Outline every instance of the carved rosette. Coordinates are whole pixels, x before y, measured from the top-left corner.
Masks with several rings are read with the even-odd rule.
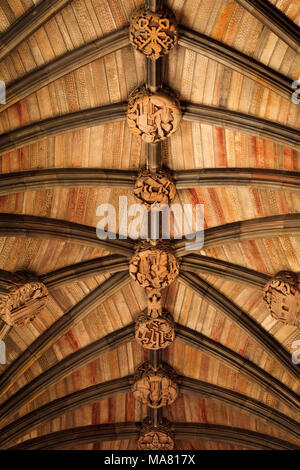
[[[176,187],[169,174],[159,169],[156,173],[146,170],[145,170],[140,173],[135,184],[134,194],[139,202],[146,206],[147,210],[149,211],[156,206],[157,207],[164,205],[170,205],[176,195]]]
[[[0,318],[6,323],[11,326],[24,326],[33,321],[45,306],[48,299],[48,291],[45,285],[39,281],[35,275],[25,272],[15,273],[15,278],[12,286],[9,290],[8,296],[4,297],[0,300]]]
[[[164,363],[160,365],[157,369],[154,369],[152,365],[148,362],[141,365],[137,370],[135,377],[135,382],[133,386],[133,394],[135,399],[150,407],[150,408],[157,409],[172,404],[176,399],[178,395],[177,376],[174,370],[168,365]]]
[[[154,93],[145,87],[137,88],[130,96],[129,99],[127,115],[127,122],[130,129],[134,134],[140,136],[147,143],[156,143],[167,138],[176,131],[179,126],[182,116],[179,102],[174,93],[164,88],[159,91]]]
[[[130,272],[130,276],[142,286],[148,290],[153,289],[157,289],[159,290],[167,287],[175,280],[179,273],[179,264],[175,256],[172,252],[170,244],[160,241],[156,244],[152,244],[147,242],[142,242],[139,246],[136,253],[131,261],[129,270]]]
[[[161,315],[154,318],[149,315],[147,311],[143,312],[138,316],[136,321],[135,336],[136,340],[146,349],[152,350],[156,350],[163,349],[171,345],[175,338],[175,332],[174,323],[171,316],[168,312],[164,310]]]
[[[280,321],[285,324],[300,327],[300,305],[299,284],[298,275],[295,273],[287,271],[283,271],[279,273],[267,283],[264,289],[263,297],[270,313],[273,318]]]
[[[178,30],[175,16],[169,9],[164,8],[159,11],[154,13],[144,8],[138,9],[140,10],[135,11],[131,18],[130,25],[129,35],[132,46],[152,60],[156,60],[170,52],[178,42]]]
[[[171,425],[166,419],[162,419],[161,423],[155,426],[147,419],[143,423],[141,430],[140,435],[138,442],[138,450],[174,450],[174,440],[172,434]]]

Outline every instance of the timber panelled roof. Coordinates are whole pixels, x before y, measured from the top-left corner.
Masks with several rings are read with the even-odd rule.
[[[0,325],[0,339],[6,340],[7,364],[0,366],[0,447],[96,449],[137,449],[137,423],[147,416],[147,408],[134,401],[131,389],[135,368],[149,356],[134,340],[134,320],[147,305],[144,290],[129,279],[127,270],[134,243],[100,243],[96,236],[96,208],[104,202],[117,206],[121,195],[133,203],[133,182],[137,170],[146,164],[146,149],[139,138],[130,133],[125,121],[127,96],[146,80],[146,59],[129,45],[128,26],[132,11],[145,3],[141,0],[54,0],[50,10],[39,0],[0,1],[0,77],[7,85],[7,105],[0,105],[0,266],[0,292],[5,293],[8,273],[27,269],[41,276],[50,291],[50,301],[37,319],[25,327],[11,328]],[[162,144],[163,164],[173,170],[178,189],[176,204],[204,204],[206,237],[203,249],[190,255],[179,242],[177,248],[184,266],[180,276],[164,293],[166,308],[171,312],[178,328],[175,342],[162,356],[180,375],[180,396],[174,404],[164,409],[164,415],[176,424],[176,449],[278,449],[299,447],[299,367],[291,363],[292,345],[300,336],[296,327],[282,325],[269,315],[261,293],[266,281],[281,270],[300,272],[300,105],[292,103],[292,82],[300,77],[300,6],[298,0],[169,0],[164,2],[173,10],[180,25],[180,43],[165,60],[164,81],[178,93],[183,107],[183,120],[178,131]],[[275,13],[265,19],[263,3]],[[76,427],[78,438],[72,441],[71,434]]]

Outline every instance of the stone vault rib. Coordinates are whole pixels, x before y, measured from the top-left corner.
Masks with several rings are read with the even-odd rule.
[[[127,103],[119,103],[117,104],[112,104],[102,107],[98,107],[67,114],[48,119],[19,128],[0,136],[0,154],[6,153],[12,150],[20,148],[42,139],[78,129],[83,129],[107,123],[123,121],[126,119]],[[244,133],[265,138],[293,148],[299,148],[300,144],[300,130],[286,126],[281,124],[254,116],[222,108],[185,102],[182,102],[183,119],[192,122],[198,122],[237,130]]]
[[[115,423],[111,424],[93,425],[65,430],[42,436],[38,438],[27,441],[9,449],[11,450],[44,450],[65,449],[69,447],[86,443],[95,443],[101,441],[109,441],[127,439],[132,439],[137,440],[138,436],[138,427],[139,423]],[[244,429],[227,426],[211,425],[200,423],[174,423],[175,430],[175,438],[180,439],[184,438],[209,439],[213,439],[223,442],[229,442],[252,448],[268,450],[274,449],[287,450],[294,450],[299,449],[298,446],[271,436]]]
[[[16,412],[19,408],[39,395],[44,390],[48,388],[84,365],[94,360],[107,351],[117,348],[121,345],[133,341],[134,337],[135,325],[132,323],[127,326],[104,337],[71,354],[41,374],[26,385],[10,398],[0,405],[0,419],[5,421],[8,416]],[[277,390],[277,396],[281,399],[281,389],[282,385],[278,388],[277,381],[262,369],[238,354],[222,345],[182,325],[176,324],[176,334],[177,340],[190,344],[194,348],[203,351],[207,354],[225,363],[230,367],[244,374],[248,379],[257,383],[266,390],[271,383],[271,388]],[[275,420],[277,425],[289,426],[289,421],[295,422],[288,417],[282,421],[282,414],[278,414],[277,410],[255,400],[247,397],[247,401],[243,395],[230,390],[225,393],[225,402],[232,404],[238,403],[261,418],[266,418],[270,417]],[[222,394],[219,393],[219,387],[212,384],[207,384],[208,395],[216,398],[222,400]],[[202,393],[206,383],[200,382]],[[265,414],[263,410],[268,410]],[[297,427],[294,427],[296,433]]]
[[[29,9],[4,32],[0,37],[0,60],[4,58],[7,55],[22,42],[32,34],[53,16],[56,14],[73,0],[42,0],[35,6]]]
[[[258,19],[294,50],[299,53],[300,49],[300,28],[291,20],[268,0],[236,0],[239,4],[247,10]]]
[[[94,290],[74,306],[54,323],[31,344],[3,373],[0,377],[0,395],[6,393],[13,385],[16,380],[23,375],[26,370],[36,361],[40,358],[42,354],[60,338],[69,331],[70,328],[77,324],[87,316],[90,312],[118,290],[130,282],[130,278],[128,273],[121,272],[113,275]]]
[[[1,213],[0,216],[0,237],[27,237],[63,240],[82,245],[91,246],[95,248],[103,248],[107,250],[124,256],[131,257],[133,253],[134,247],[133,241],[114,239],[101,240],[97,237],[96,228],[84,225],[57,219],[35,216],[8,214]]]
[[[256,341],[270,356],[277,360],[284,369],[293,377],[299,380],[299,374],[297,366],[292,364],[291,358],[287,351],[285,351],[278,341],[274,338],[248,315],[228,298],[203,279],[196,275],[185,272],[181,272],[178,279],[186,286],[191,289],[213,305],[227,316],[250,337]],[[295,408],[299,409],[299,396],[290,390],[289,396],[285,395],[285,401]]]

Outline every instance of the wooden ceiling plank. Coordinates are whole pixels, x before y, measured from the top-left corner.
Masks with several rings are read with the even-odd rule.
[[[291,100],[292,88],[292,80],[267,66],[239,51],[223,43],[203,34],[188,29],[187,27],[180,26],[179,45],[218,62],[258,82],[262,85],[267,87],[287,99]]]
[[[268,0],[236,0],[240,5],[248,11],[266,26],[282,40],[298,53],[300,52],[300,29],[298,25],[287,17],[286,15],[277,8]]]
[[[55,322],[30,345],[10,366],[8,366],[0,377],[0,395],[5,394],[33,363],[38,360],[45,351],[51,347],[54,343],[68,332],[70,328],[82,321],[89,313],[117,291],[129,283],[131,279],[128,273],[121,272],[112,275],[109,279],[105,281],[79,302]]]
[[[43,0],[36,5],[29,9],[16,21],[11,25],[9,29],[0,36],[0,61],[22,42],[31,35],[39,28],[68,4],[73,0]]]
[[[194,291],[221,311],[250,337],[255,341],[272,357],[294,378],[299,379],[299,367],[293,364],[290,356],[286,350],[284,350],[280,343],[274,338],[248,315],[229,299],[202,278],[194,274],[181,271],[178,279],[186,286]],[[299,409],[299,399],[298,395],[291,391],[290,396],[286,396],[285,399],[292,407]]]
[[[86,443],[94,443],[100,441],[110,441],[126,439],[132,439],[137,440],[139,436],[139,425],[142,423],[131,423],[119,423],[95,425],[84,426],[60,431],[29,440],[10,448],[9,450],[44,450],[65,449]],[[270,450],[274,449],[287,450],[297,450],[299,447],[289,442],[271,436],[240,428],[236,428],[228,426],[214,425],[202,423],[173,423],[175,430],[175,439],[193,438],[200,439],[212,439],[223,442],[228,442],[249,447],[248,448]]]
[[[0,106],[1,112],[23,99],[62,77],[90,63],[129,45],[129,31],[128,26],[122,29],[111,33],[95,40],[77,49],[71,51],[30,73],[29,73],[7,86],[6,95],[6,103]]]

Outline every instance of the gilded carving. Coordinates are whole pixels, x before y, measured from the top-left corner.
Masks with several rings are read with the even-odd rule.
[[[176,195],[176,187],[174,183],[167,174],[162,171],[158,171],[155,173],[145,170],[139,174],[135,184],[134,194],[140,203],[143,203],[146,207],[149,212],[154,206],[169,205],[174,199]]]
[[[171,315],[168,312],[164,311],[158,316],[152,317],[146,312],[142,312],[138,317],[136,322],[135,337],[138,342],[146,349],[152,350],[156,350],[163,349],[171,345],[175,338],[175,330]]]
[[[165,242],[160,241],[156,244],[152,244],[147,242],[142,242],[138,248],[136,253],[131,261],[129,270],[131,277],[143,287],[147,289],[162,289],[169,286],[176,278],[179,273],[179,265],[175,256],[172,252],[169,244]]]
[[[164,89],[154,93],[145,87],[137,88],[130,96],[129,99],[127,115],[127,122],[130,129],[134,134],[140,136],[146,143],[156,143],[167,138],[176,131],[180,123],[182,115],[179,102],[175,95],[168,90]]]
[[[178,30],[174,14],[169,10],[165,8],[155,13],[143,8],[134,12],[134,13],[131,19],[129,35],[131,44],[138,50],[144,54],[150,59],[155,60],[169,53],[178,42]]]
[[[155,427],[147,418],[141,428],[140,437],[138,441],[138,450],[174,450],[174,442],[171,430],[171,425],[166,419],[162,419],[162,421]]]
[[[166,364],[162,364],[156,369],[148,362],[141,365],[138,369],[135,376],[135,382],[133,386],[133,394],[135,399],[152,408],[157,409],[172,404],[176,399],[178,395],[177,377],[176,374],[172,368]]]
[[[30,273],[24,272],[15,273],[15,278],[7,296],[2,298],[0,302],[0,316],[4,322],[11,326],[24,326],[33,321],[45,306],[48,299],[48,291],[45,285],[40,282],[37,277]]]
[[[283,271],[279,273],[266,284],[263,295],[269,311],[272,317],[280,321],[285,324],[292,325],[300,327],[300,306],[299,283],[297,274],[289,271]]]

